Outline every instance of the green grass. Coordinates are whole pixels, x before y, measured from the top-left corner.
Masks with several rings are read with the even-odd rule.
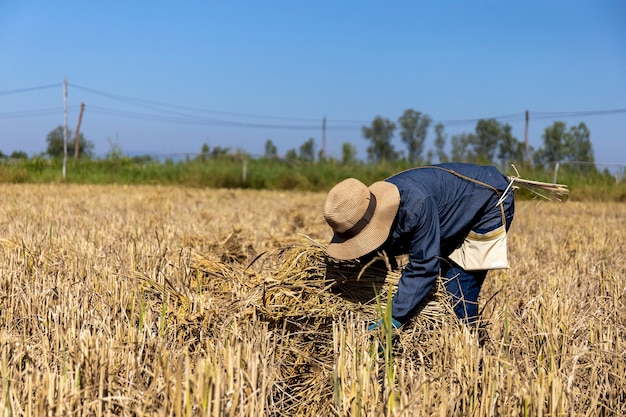
[[[71,159],[67,161],[65,179],[62,174],[62,159],[34,158],[0,164],[0,183],[54,183],[89,184],[118,184],[137,185],[146,184],[179,185],[188,187],[231,188],[310,191],[326,191],[338,182],[348,177],[355,177],[367,184],[383,179],[395,173],[412,167],[405,162],[374,164],[357,163],[343,164],[335,160],[312,162],[293,160],[244,159],[232,156],[224,156],[204,159],[200,158],[177,161],[167,160],[162,162],[142,159],[133,159],[125,157],[112,159]],[[617,177],[608,173],[593,170],[585,172],[562,166],[555,181],[568,185],[573,200],[603,200],[626,201],[626,182],[623,176]],[[550,182],[555,180],[553,170],[523,169],[520,174],[524,178]],[[519,196],[532,197],[530,193],[520,191]],[[506,174],[515,174],[512,169],[507,169]]]

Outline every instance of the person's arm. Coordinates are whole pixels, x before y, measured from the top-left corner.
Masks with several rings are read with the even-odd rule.
[[[413,234],[410,243],[408,263],[403,270],[392,304],[392,315],[394,319],[403,324],[409,319],[420,302],[426,297],[439,275],[440,261],[440,232],[438,212],[435,202],[431,199],[426,199],[413,213],[411,224],[409,231]]]

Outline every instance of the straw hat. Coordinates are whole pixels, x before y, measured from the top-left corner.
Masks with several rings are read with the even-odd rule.
[[[335,259],[346,260],[359,258],[379,248],[386,240],[399,207],[400,197],[397,187],[391,183],[386,181],[375,182],[369,188],[357,179],[349,178],[334,186],[328,194],[324,209],[324,216],[327,222],[334,231],[334,235],[326,250],[327,254]]]

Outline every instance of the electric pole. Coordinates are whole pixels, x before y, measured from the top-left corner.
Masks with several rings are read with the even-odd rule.
[[[79,114],[77,126],[75,134],[74,149],[74,159],[78,159],[79,153],[79,133],[82,120],[83,113],[85,107],[84,102],[81,102],[80,112]]]
[[[526,110],[525,115],[525,140],[526,160],[527,165],[529,168],[531,164],[529,147],[528,140],[528,136],[529,118],[529,114],[528,110]]]
[[[324,115],[322,123],[322,147],[321,158],[319,159],[325,159],[326,155],[326,118]]]
[[[68,122],[67,103],[67,78],[65,75],[64,80],[64,87],[63,91],[64,103],[64,126],[63,130],[64,144],[64,154],[62,172],[63,179],[65,179],[66,175],[67,150],[67,142],[68,130],[67,126]]]

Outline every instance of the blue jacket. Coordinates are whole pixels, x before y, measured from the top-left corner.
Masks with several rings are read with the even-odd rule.
[[[502,225],[502,211],[497,202],[509,184],[508,179],[494,167],[479,166],[470,164],[450,163],[411,169],[395,175],[385,180],[397,186],[400,196],[399,208],[387,241],[381,248],[391,255],[408,254],[408,262],[403,271],[392,305],[392,316],[401,322],[405,322],[428,293],[439,274],[441,258],[445,258],[460,245],[471,230],[481,233],[493,230]],[[507,217],[512,216],[513,204],[512,192],[504,204]],[[469,177],[492,187],[478,184],[460,176]],[[460,175],[455,175],[451,170]]]

